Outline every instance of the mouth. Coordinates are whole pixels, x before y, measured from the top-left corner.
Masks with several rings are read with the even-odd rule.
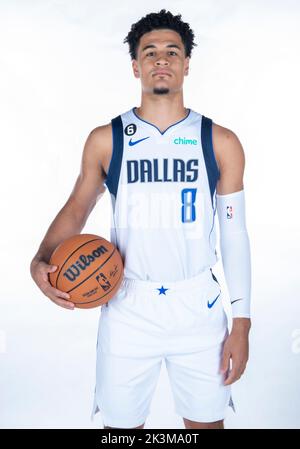
[[[153,76],[170,76],[170,74],[165,72],[157,72],[156,74],[155,72]]]

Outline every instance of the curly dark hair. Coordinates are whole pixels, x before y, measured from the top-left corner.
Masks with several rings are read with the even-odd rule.
[[[169,11],[163,9],[158,13],[150,13],[131,26],[131,30],[122,43],[129,43],[129,53],[132,60],[137,58],[137,49],[142,35],[155,29],[170,29],[179,33],[183,42],[185,50],[185,57],[190,57],[192,52],[193,47],[198,45],[194,41],[194,34],[189,25],[181,20],[181,13],[175,16]]]

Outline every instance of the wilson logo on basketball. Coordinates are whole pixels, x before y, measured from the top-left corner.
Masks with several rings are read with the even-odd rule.
[[[93,250],[91,254],[85,255],[80,255],[77,261],[68,268],[63,274],[69,281],[74,282],[79,275],[80,277],[81,271],[83,271],[88,267],[98,258],[103,254],[109,251],[108,250],[104,245],[102,245],[97,248]]]

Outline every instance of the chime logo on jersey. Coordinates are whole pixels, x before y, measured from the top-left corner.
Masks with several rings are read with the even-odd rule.
[[[197,145],[198,143],[197,139],[188,139],[184,137],[177,137],[179,138],[175,138],[173,142],[178,145],[178,144],[189,145]]]
[[[158,159],[154,158],[154,159],[127,160],[127,182],[129,183],[142,182],[140,183],[149,182],[195,182],[198,178],[198,169],[199,159],[191,159],[186,161],[182,159],[170,159],[166,158],[162,159]]]
[[[231,206],[227,206],[227,219],[232,219],[233,215],[233,207]]]

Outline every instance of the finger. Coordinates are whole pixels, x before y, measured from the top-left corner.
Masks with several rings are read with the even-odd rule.
[[[62,307],[70,310],[74,310],[75,306],[74,304],[68,301],[54,297],[49,296],[49,300],[50,299],[56,304]]]
[[[46,270],[49,272],[55,272],[57,269],[58,268],[57,265],[46,265]]]
[[[52,295],[51,293],[47,295],[49,299],[54,302],[58,305],[67,309],[74,309],[75,305],[75,304],[70,301],[68,301],[65,299],[58,297],[60,296]]]
[[[48,295],[60,297],[65,299],[69,299],[70,295],[66,292],[61,291],[52,286],[53,285],[49,282],[48,273],[50,271],[55,271],[57,268],[57,266],[47,266],[50,268],[45,268],[45,270],[43,274],[43,280],[44,284],[42,290],[48,297]]]
[[[224,351],[222,357],[222,359],[220,369],[220,373],[224,374],[229,370],[230,362],[230,352],[226,351]]]
[[[75,305],[70,301],[66,300],[71,297],[70,296],[69,294],[65,292],[61,292],[61,291],[52,287],[47,287],[43,292],[47,297],[57,304],[64,307],[74,309]]]
[[[239,373],[234,369],[232,369],[229,373],[229,374],[226,380],[225,378],[224,385],[229,385],[233,383],[240,378]]]
[[[224,385],[228,385],[236,381],[241,377],[243,373],[245,368],[244,364],[240,364],[238,365],[233,363],[233,366],[231,371],[230,371],[228,376],[224,383]]]
[[[44,281],[49,282],[49,274],[47,273],[51,273],[56,271],[58,267],[55,265],[49,265],[45,263],[43,263],[43,265],[41,267],[42,273],[42,277]]]
[[[61,291],[53,287],[51,289],[51,294],[54,296],[58,296],[56,297],[62,298],[67,300],[70,299],[70,295],[66,292]]]
[[[40,261],[40,269],[45,272],[52,272],[57,271],[55,270],[59,267],[57,265],[51,264],[47,264],[46,262],[42,261]]]
[[[57,298],[62,298],[67,300],[70,299],[70,295],[66,292],[60,291],[60,290],[53,287],[48,283],[50,282],[46,282],[42,289],[43,293],[47,296],[52,298],[59,297]]]
[[[243,375],[246,367],[246,362],[243,363],[239,366],[237,370],[238,371],[237,375],[238,373],[239,378]]]
[[[55,301],[59,302],[60,305],[65,305],[65,306],[73,309],[75,306],[73,302],[71,301],[66,300],[68,299],[61,298],[61,297],[56,295],[52,295],[52,297]]]

